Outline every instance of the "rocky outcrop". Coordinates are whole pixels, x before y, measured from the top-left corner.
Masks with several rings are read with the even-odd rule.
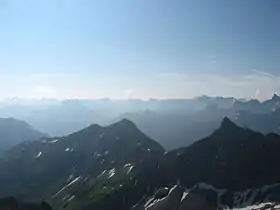
[[[12,197],[8,197],[6,198],[1,198],[0,201],[0,209],[3,210],[52,210],[51,206],[50,206],[45,202],[43,202],[39,204],[23,202],[19,201],[16,199]]]
[[[186,198],[186,199],[181,202],[179,206],[178,210],[216,210],[215,206],[208,202],[204,196],[200,194],[189,194]]]
[[[165,191],[161,189],[155,193],[152,197],[146,199],[145,201],[143,200],[136,205],[130,210],[218,210],[216,209],[223,210],[222,209],[257,210],[278,209],[280,206],[280,184],[276,184],[268,186],[264,186],[258,189],[248,189],[244,191],[236,192],[228,191],[230,190],[217,189],[210,185],[203,183],[194,186],[190,189],[186,189],[181,186],[177,185],[173,187],[169,190],[167,194],[161,193]],[[164,197],[158,196],[158,192],[162,192],[159,194]]]
[[[182,187],[178,186],[174,186],[170,191],[168,195],[165,197],[161,199],[157,199],[156,196],[149,202],[145,205],[146,209],[147,210],[177,210],[180,204],[181,198],[183,194],[184,190]]]

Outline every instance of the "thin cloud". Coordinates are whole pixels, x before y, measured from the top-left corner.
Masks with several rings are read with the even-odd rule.
[[[210,55],[207,57],[208,61],[212,64],[214,64],[218,63],[218,57],[215,55]]]
[[[252,69],[251,72],[257,74],[269,77],[273,77],[271,78],[276,77],[272,74],[264,71],[262,71],[256,69]]]
[[[158,72],[157,77],[176,77],[184,75],[179,73],[173,72],[161,72],[163,73],[159,73]]]
[[[31,78],[36,79],[44,79],[59,78],[63,78],[76,77],[80,76],[78,74],[74,74],[68,73],[70,74],[58,73],[48,73],[46,74],[33,74],[32,73]]]
[[[214,96],[232,96],[240,98],[256,98],[262,100],[271,97],[272,94],[280,91],[280,76],[273,75],[269,73],[261,71],[255,70],[251,70],[248,74],[244,75],[229,76],[225,75],[215,74],[182,74],[174,72],[174,73],[165,74],[165,79],[169,75],[169,81],[173,88],[181,86],[182,92],[187,97],[192,97],[203,94]],[[172,75],[177,75],[176,78]]]

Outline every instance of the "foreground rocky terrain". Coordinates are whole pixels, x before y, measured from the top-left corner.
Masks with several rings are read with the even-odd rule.
[[[266,204],[265,208],[280,202],[280,171],[278,167],[278,160],[280,160],[280,137],[276,134],[265,135],[236,125],[229,118],[224,118],[219,127],[209,136],[186,147],[167,152],[157,143],[145,135],[130,121],[125,119],[106,127],[94,125],[65,137],[57,138],[45,138],[39,141],[24,143],[8,151],[0,160],[0,193],[2,197],[9,196],[15,196],[21,200],[32,201],[47,201],[55,209],[61,209],[74,210],[78,209],[89,210],[111,210],[115,209],[128,210],[140,210],[145,209],[154,210],[213,209],[226,209],[245,208],[254,205]]]
[[[157,190],[153,196],[147,198],[142,200],[133,207],[132,206],[131,210],[165,210],[169,209],[176,210],[198,210],[196,209],[205,210],[228,209],[259,209],[275,209],[280,208],[280,184],[278,184],[267,186],[257,189],[249,189],[242,191],[235,192],[223,189],[217,189],[210,185],[203,183],[199,183],[191,188],[187,189],[180,185],[176,185],[170,188],[165,187]]]
[[[3,210],[52,210],[52,209],[49,204],[45,203],[47,202],[42,202],[38,204],[37,203],[33,203],[23,202],[16,199],[12,197],[6,197],[8,198],[4,198],[0,199],[0,209]]]

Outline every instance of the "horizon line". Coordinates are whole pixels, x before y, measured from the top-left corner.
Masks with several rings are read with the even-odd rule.
[[[164,98],[160,97],[144,98],[112,98],[108,97],[100,98],[77,97],[62,98],[48,97],[29,97],[31,98],[25,97],[7,97],[0,99],[0,102],[9,101],[24,100],[28,101],[33,100],[39,101],[46,100],[61,101],[80,100],[92,100],[99,101],[103,100],[120,101],[126,101],[133,100],[144,101],[159,100],[157,101],[178,100],[190,100],[198,98],[204,98],[202,97],[209,98],[216,98],[233,99],[243,101],[243,100],[247,101],[254,100],[261,101],[265,101],[271,99],[275,96],[276,96],[280,97],[277,93],[273,93],[272,96],[262,100],[252,97],[246,97],[240,98],[232,96],[228,96],[214,95],[216,96],[201,94],[203,95],[199,95],[192,97],[176,97]]]

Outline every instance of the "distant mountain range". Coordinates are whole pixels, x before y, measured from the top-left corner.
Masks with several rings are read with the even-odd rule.
[[[90,125],[95,123],[103,125],[108,125],[125,117],[132,120],[145,132],[150,136],[161,143],[165,148],[170,149],[178,148],[180,146],[186,146],[195,141],[210,134],[225,115],[234,120],[244,113],[244,117],[240,116],[242,120],[237,124],[250,127],[254,129],[260,127],[254,125],[252,120],[248,122],[243,120],[248,114],[253,115],[261,115],[260,118],[264,115],[268,115],[266,121],[270,120],[270,116],[275,111],[279,109],[280,103],[280,97],[275,94],[270,99],[261,102],[255,99],[249,100],[236,99],[232,97],[215,97],[203,96],[190,99],[166,99],[162,100],[154,99],[144,101],[135,99],[123,100],[112,100],[108,99],[92,100],[88,99],[84,100],[74,99],[61,101],[57,100],[24,100],[16,99],[0,102],[0,117],[12,117],[27,122],[35,128],[52,136],[63,136],[68,135]],[[273,120],[276,124],[271,130],[269,125],[264,131],[275,132],[279,131],[274,127],[279,124]],[[179,142],[172,145],[168,144],[175,138]],[[164,129],[158,129],[164,123],[161,121],[166,121]],[[186,139],[185,129],[190,137]],[[156,129],[151,130],[151,123]],[[195,127],[202,128],[196,131]],[[169,125],[172,123],[176,124],[176,126]],[[216,124],[211,125],[212,121]],[[148,116],[152,113],[155,115]]]
[[[45,136],[47,136],[46,135],[36,130],[28,124],[25,122],[10,118],[0,118],[0,152],[1,152],[10,148],[22,142],[29,141],[37,140]]]
[[[121,116],[132,121],[144,132],[149,136],[154,139],[162,145],[165,149],[170,150],[189,145],[194,142],[209,135],[219,126],[222,116],[217,116],[210,118],[205,117],[201,118],[200,113],[196,113],[191,115],[181,115],[169,113],[168,114],[148,111],[141,113],[128,113]]]
[[[128,210],[138,210],[142,209],[159,210],[170,209],[171,204],[181,210],[198,208],[185,208],[189,205],[206,205],[205,209],[222,209],[227,207],[234,208],[238,204],[251,205],[263,202],[280,202],[280,172],[278,165],[280,158],[280,136],[276,134],[263,134],[238,126],[228,118],[224,118],[218,128],[209,136],[193,143],[189,147],[184,147],[167,152],[162,147],[139,130],[134,123],[125,119],[106,127],[92,125],[68,136],[57,138],[45,138],[37,141],[21,144],[4,153],[0,160],[0,197],[15,196],[21,200],[36,201],[45,200],[57,209],[73,210],[77,209],[92,210],[111,210],[115,209]],[[197,203],[188,202],[194,196],[199,198]],[[159,207],[155,207],[155,204],[162,200],[169,200],[169,197],[172,201],[160,202]],[[237,202],[238,198],[245,202]]]
[[[149,136],[163,145],[168,150],[176,149],[183,146],[187,146],[194,142],[211,134],[218,126],[222,119],[227,116],[238,125],[249,128],[253,130],[261,132],[265,134],[273,132],[280,134],[280,96],[275,95],[270,99],[264,102],[260,102],[256,100],[244,101],[239,101],[233,98],[212,98],[204,96],[204,97],[193,99],[192,102],[194,107],[200,107],[198,110],[187,113],[182,111],[178,113],[176,109],[172,112],[152,111],[147,110],[147,111],[123,114],[120,118],[124,117],[133,121],[142,130]]]

